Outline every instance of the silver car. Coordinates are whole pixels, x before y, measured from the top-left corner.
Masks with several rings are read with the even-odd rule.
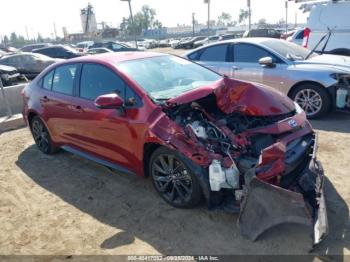
[[[339,110],[350,111],[350,57],[331,55],[320,55],[313,53],[309,50],[290,42],[283,40],[267,38],[249,38],[245,39],[234,39],[205,46],[192,51],[184,55],[188,59],[197,62],[221,74],[240,80],[255,82],[267,85],[273,87],[286,94],[303,108],[309,118],[314,118],[319,117],[331,110]]]

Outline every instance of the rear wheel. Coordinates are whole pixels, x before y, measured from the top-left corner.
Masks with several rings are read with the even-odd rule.
[[[164,200],[173,206],[181,208],[189,208],[198,204],[201,199],[201,188],[197,178],[194,174],[194,168],[181,154],[177,152],[164,147],[159,147],[153,154],[150,160],[149,169],[149,173],[151,174],[154,186],[157,191]]]
[[[310,84],[303,84],[299,86],[292,92],[291,97],[295,102],[299,104],[301,108],[305,111],[306,114],[309,119],[313,119],[321,117],[329,111],[331,106],[331,101],[330,97],[325,88],[320,86],[316,84],[308,83]]]
[[[34,116],[32,120],[30,125],[32,134],[35,142],[40,151],[46,154],[52,154],[56,152],[57,150],[58,149],[53,146],[52,141],[50,135],[46,127],[43,122],[38,116]]]

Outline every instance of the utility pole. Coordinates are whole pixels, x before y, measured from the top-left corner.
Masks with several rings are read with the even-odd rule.
[[[28,28],[26,25],[25,28],[27,39],[29,42],[29,37]]]
[[[192,16],[192,22],[193,36],[195,36],[195,14],[193,11]]]
[[[89,22],[91,13],[91,9],[92,7],[90,3],[89,2],[86,12],[87,12],[86,15],[85,31],[85,35],[86,34],[90,33],[88,32],[89,30]]]
[[[55,40],[57,40],[57,33],[56,26],[55,22],[53,22],[53,26],[54,30]]]
[[[210,1],[212,0],[204,0],[204,3],[208,5],[208,19],[207,26],[208,36],[210,33]]]
[[[132,10],[131,4],[131,0],[119,0],[122,1],[127,1],[129,6],[130,17],[131,19],[133,30],[134,32],[133,33],[134,35],[135,47],[138,48],[137,39],[135,27],[133,15]]]
[[[248,14],[249,21],[249,25],[248,29],[251,30],[251,1],[249,0],[247,0]]]
[[[288,31],[288,0],[285,1],[286,16],[286,34]]]

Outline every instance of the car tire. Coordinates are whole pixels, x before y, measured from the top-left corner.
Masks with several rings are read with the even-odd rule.
[[[178,152],[165,147],[158,147],[152,155],[149,164],[149,174],[151,175],[154,187],[158,193],[166,202],[175,207],[180,208],[190,208],[195,206],[202,200],[202,194],[201,187],[194,171],[195,169],[195,164],[190,160]]]
[[[311,83],[307,83],[309,84],[304,84],[300,85],[293,90],[290,96],[292,100],[299,104],[306,114],[309,119],[314,119],[319,118],[323,116],[330,111],[331,105],[331,100],[330,96],[325,88],[319,85]]]
[[[34,116],[31,121],[30,123],[30,127],[32,135],[37,146],[39,150],[45,154],[53,154],[57,152],[59,148],[57,148],[53,145],[51,137],[44,123],[38,116]]]

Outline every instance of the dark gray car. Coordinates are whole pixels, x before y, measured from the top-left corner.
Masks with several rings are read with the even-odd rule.
[[[54,63],[63,60],[61,59],[55,59],[41,54],[29,53],[20,53],[17,54],[6,56],[0,59],[0,64],[15,67],[21,75],[25,75],[28,79],[32,79],[35,77],[48,66]]]

